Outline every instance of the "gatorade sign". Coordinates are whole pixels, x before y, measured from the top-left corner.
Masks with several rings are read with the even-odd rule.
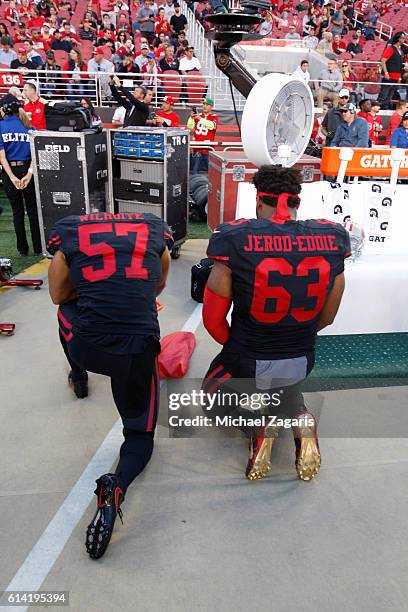
[[[390,177],[391,173],[391,150],[388,148],[381,149],[361,148],[353,148],[354,154],[353,159],[347,163],[346,176]],[[320,169],[322,173],[328,176],[336,176],[340,166],[340,157],[339,159],[340,148],[334,147],[324,147],[322,157]],[[404,177],[408,176],[408,150],[405,150],[405,156],[401,163],[399,171],[399,176]]]

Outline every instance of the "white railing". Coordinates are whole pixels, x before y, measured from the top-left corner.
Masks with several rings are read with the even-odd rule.
[[[139,84],[143,83],[153,91],[152,105],[156,107],[160,105],[164,95],[173,95],[176,99],[176,109],[194,106],[199,106],[204,95],[211,96],[214,100],[214,107],[215,111],[232,110],[232,104],[229,86],[229,80],[225,75],[217,76],[189,75],[175,75],[163,73],[153,77],[151,85],[145,83],[146,74],[127,74],[117,74],[122,81],[124,87],[131,91]],[[49,100],[59,100],[80,99],[88,96],[96,107],[115,107],[116,103],[110,94],[110,89],[105,86],[111,75],[104,73],[81,73],[83,79],[79,82],[72,79],[73,73],[65,73],[51,80],[47,71],[32,71],[23,77],[20,72],[4,69],[0,69],[0,95],[7,93],[12,86],[17,87],[22,90],[26,80],[34,80],[39,86],[40,95]],[[359,80],[357,78],[352,82],[343,84],[360,97],[365,94],[371,94],[370,89],[379,92],[380,87],[392,87],[398,89],[403,99],[408,99],[408,85],[402,84],[383,84],[379,82]],[[346,60],[352,67],[357,69],[378,67],[378,63],[371,61]],[[244,96],[236,96],[236,106],[238,110],[243,110],[245,102]],[[314,79],[309,84],[313,90],[318,80]]]
[[[377,21],[374,27],[375,30],[380,37],[391,38],[393,30],[392,26],[382,21],[378,20]],[[358,21],[362,26],[364,17],[362,11],[355,10],[353,17],[352,24],[355,29]],[[337,11],[338,6],[343,4],[343,1],[334,0],[334,7]]]
[[[22,92],[25,83],[29,81],[35,81],[39,88],[40,95],[48,100],[60,100],[90,98],[94,106],[101,107],[107,107],[117,105],[112,97],[108,83],[112,74],[100,72],[94,73],[90,72],[76,73],[59,71],[50,76],[50,71],[38,70],[31,70],[22,75],[21,70],[0,69],[0,95],[7,93],[11,87],[16,87]],[[173,95],[178,101],[175,106],[182,107],[200,105],[203,97],[208,96],[214,99],[214,108],[218,110],[227,110],[232,109],[232,104],[229,86],[229,79],[218,71],[219,75],[192,74],[182,75],[161,73],[153,77],[150,84],[146,81],[150,76],[145,73],[133,74],[124,74],[116,73],[121,80],[124,87],[131,91],[140,83],[153,90],[152,106],[159,106],[164,95]],[[242,110],[246,100],[237,94],[235,102],[238,109]],[[79,77],[79,80],[74,80],[72,76]]]

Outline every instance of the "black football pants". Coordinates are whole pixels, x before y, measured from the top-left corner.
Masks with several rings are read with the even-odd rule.
[[[238,390],[242,393],[251,394],[267,393],[270,397],[276,394],[279,398],[274,405],[266,406],[259,410],[259,414],[263,414],[285,418],[294,418],[298,414],[306,410],[302,390],[304,381],[313,369],[314,363],[314,353],[308,354],[303,357],[292,360],[280,360],[260,361],[242,354],[233,352],[225,348],[213,360],[201,385],[205,393],[219,395],[219,401],[215,405],[212,413],[205,413],[209,416],[218,416],[222,417],[228,414],[244,414],[248,417],[248,412],[239,405],[227,403],[224,399]],[[267,370],[270,365],[272,373],[276,364],[281,366],[280,371],[289,377],[285,380],[271,377],[269,385],[261,384],[262,378],[258,371],[260,366]],[[294,374],[293,367],[299,360],[302,361],[303,371],[298,377]],[[292,366],[293,377],[289,376],[289,370]]]
[[[60,306],[58,313],[59,328],[61,343],[72,369],[72,377],[74,381],[85,379],[88,371],[110,377],[113,398],[122,420],[124,440],[120,450],[120,456],[116,471],[124,492],[149,461],[153,450],[155,428],[158,414],[160,385],[157,360],[158,350],[158,342],[151,340],[142,354],[114,354],[106,352],[96,345],[85,342],[80,337],[73,334],[72,325],[76,315],[76,302],[71,302]]]
[[[41,253],[42,249],[37,207],[35,189],[34,178],[32,177],[28,185],[24,190],[20,190],[15,187],[4,170],[2,176],[3,185],[6,195],[10,202],[13,214],[13,219],[14,227],[17,239],[17,250],[21,253],[28,254],[29,247],[27,239],[24,221],[24,202],[26,209],[30,226],[33,247],[34,253]],[[26,175],[31,162],[27,161],[23,166],[14,166],[11,168],[15,176],[20,179]]]

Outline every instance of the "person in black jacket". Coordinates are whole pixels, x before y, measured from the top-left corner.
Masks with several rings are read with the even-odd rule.
[[[64,88],[60,66],[55,61],[55,55],[53,49],[48,49],[45,54],[46,56],[46,61],[43,67],[45,73],[41,75],[40,81],[41,83],[41,94],[48,96],[52,96],[58,89],[62,90]]]
[[[10,68],[14,70],[15,69],[26,78],[35,78],[35,74],[36,66],[31,61],[27,59],[27,50],[23,47],[17,48],[17,59],[12,60],[10,64]]]
[[[137,86],[132,94],[123,87],[122,88],[120,80],[115,74],[110,82],[110,86],[112,95],[117,102],[126,109],[126,112],[123,127],[136,126],[145,126],[149,115],[149,107],[144,101],[146,90],[143,86]]]

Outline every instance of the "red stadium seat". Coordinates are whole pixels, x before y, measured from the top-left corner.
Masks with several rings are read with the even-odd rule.
[[[56,64],[62,68],[67,64],[69,57],[67,52],[63,50],[55,50],[54,52]]]
[[[140,51],[141,41],[140,43],[141,37],[140,33],[138,30],[134,35],[134,44],[135,48],[134,49],[134,53],[135,55],[139,53]]]
[[[200,104],[205,95],[206,90],[207,86],[205,78],[200,71],[193,71],[194,79],[189,79],[185,81],[185,90],[187,94],[189,104]]]
[[[87,61],[93,56],[94,46],[93,42],[88,40],[84,40],[83,42],[82,40],[81,50],[81,54],[84,61]]]
[[[160,75],[160,77],[164,91],[164,94],[172,96],[175,102],[178,102],[179,100],[182,88],[182,83],[180,74],[176,71],[169,70],[171,71],[166,71]]]

